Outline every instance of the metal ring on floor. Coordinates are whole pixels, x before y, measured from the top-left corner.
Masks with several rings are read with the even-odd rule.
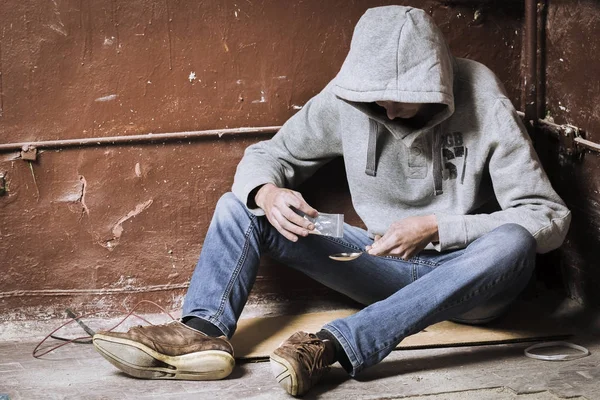
[[[572,343],[561,341],[555,341],[551,342],[540,343],[533,345],[527,348],[524,352],[526,356],[531,358],[548,361],[566,361],[578,359],[590,355],[589,349]],[[532,353],[531,354],[531,350],[542,348],[547,348],[549,347],[565,347],[577,350],[581,353],[577,354],[560,354],[544,355]]]

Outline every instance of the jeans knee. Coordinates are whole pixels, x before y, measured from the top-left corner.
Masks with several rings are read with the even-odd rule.
[[[536,250],[536,240],[530,232],[521,225],[513,223],[505,224],[497,228],[492,232],[499,236],[505,250],[523,259],[534,259]]]
[[[227,192],[221,196],[216,205],[214,214],[217,219],[221,218],[225,218],[229,219],[238,215],[247,215],[246,208],[244,204],[231,192]]]

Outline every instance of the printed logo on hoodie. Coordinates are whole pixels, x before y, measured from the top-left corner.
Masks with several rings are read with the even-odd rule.
[[[442,135],[442,153],[444,160],[444,167],[443,176],[444,180],[454,180],[460,178],[461,185],[463,183],[464,179],[468,149],[464,146],[463,135],[461,132],[452,132],[450,133],[446,133]]]

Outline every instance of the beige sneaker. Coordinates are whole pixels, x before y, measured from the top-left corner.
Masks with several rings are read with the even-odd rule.
[[[116,367],[127,374],[138,378],[153,379],[212,380],[225,378],[230,374],[235,364],[232,346],[225,337],[210,337],[199,331],[193,329],[178,321],[162,325],[142,326],[131,328],[127,333],[105,332],[100,332],[93,336],[93,343],[97,351]]]
[[[279,384],[285,389],[287,393],[293,396],[301,396],[317,383],[320,379],[329,369],[331,362],[326,355],[326,347],[323,341],[313,334],[302,332],[296,332],[276,349],[270,357],[272,371]]]

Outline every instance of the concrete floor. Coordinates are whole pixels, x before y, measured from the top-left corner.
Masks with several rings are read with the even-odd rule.
[[[462,400],[479,399],[503,400],[508,399],[546,399],[569,398],[594,400],[600,398],[600,322],[599,313],[585,311],[571,301],[547,303],[561,320],[572,325],[577,333],[569,341],[585,346],[592,352],[590,356],[573,361],[557,362],[540,361],[525,357],[522,352],[530,343],[502,345],[395,351],[382,363],[366,371],[357,379],[350,379],[339,366],[334,366],[329,374],[304,399],[376,399],[417,398],[423,400],[458,399]],[[132,379],[116,370],[88,345],[68,345],[38,360],[30,355],[36,343],[30,339],[14,340],[18,325],[12,324],[10,328],[5,324],[0,330],[0,337],[12,339],[0,341],[0,400],[37,399],[240,399],[289,399],[272,377],[268,363],[239,363],[232,375],[227,380],[208,382],[152,381]],[[261,307],[255,308],[248,315],[261,313]]]

